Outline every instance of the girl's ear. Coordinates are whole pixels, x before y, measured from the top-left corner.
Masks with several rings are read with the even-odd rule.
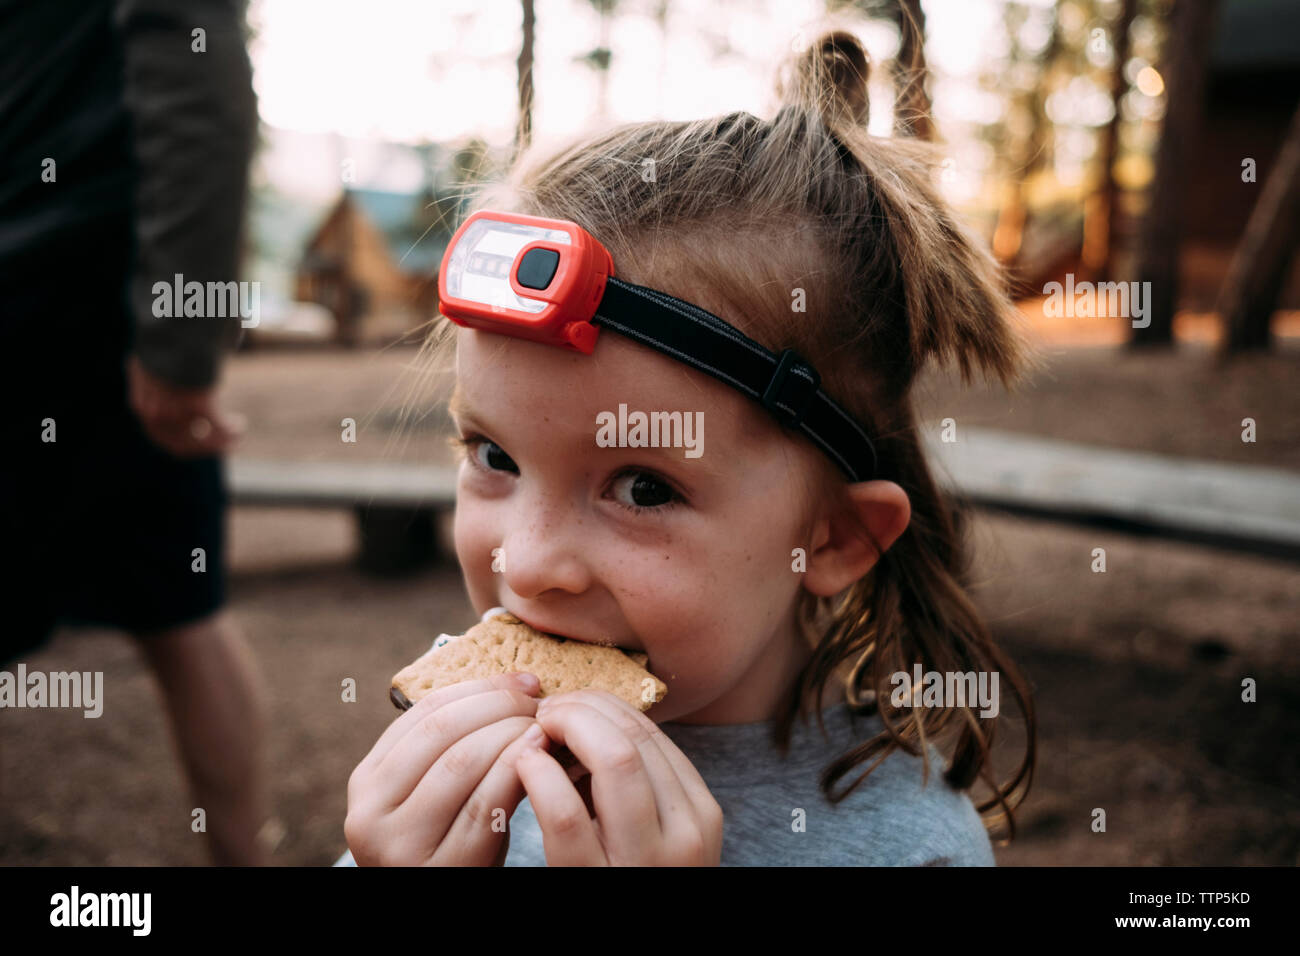
[[[907,527],[911,517],[910,501],[900,485],[887,481],[870,481],[849,485],[845,499],[830,512],[821,515],[816,519],[803,585],[817,596],[833,597],[868,573],[881,556],[870,540],[878,541],[882,552],[889,549]],[[870,532],[870,538],[862,533],[864,528]]]

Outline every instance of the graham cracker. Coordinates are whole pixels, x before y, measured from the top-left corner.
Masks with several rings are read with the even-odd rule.
[[[503,613],[473,626],[461,637],[429,651],[394,675],[390,695],[394,703],[403,710],[435,690],[459,682],[523,670],[539,677],[541,697],[587,688],[606,690],[642,711],[664,698],[668,687],[646,669],[648,654],[560,638],[534,630],[512,615]]]

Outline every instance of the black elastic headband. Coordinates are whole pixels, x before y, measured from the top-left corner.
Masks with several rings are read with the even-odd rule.
[[[877,459],[873,444],[856,420],[820,388],[820,377],[815,368],[791,348],[775,354],[721,319],[696,306],[653,289],[627,283],[610,276],[591,324],[607,327],[696,368],[736,388],[760,402],[782,425],[798,429],[834,460],[853,482],[870,480],[876,473]]]

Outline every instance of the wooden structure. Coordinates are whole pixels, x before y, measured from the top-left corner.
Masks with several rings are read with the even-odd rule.
[[[336,317],[338,341],[350,346],[359,343],[367,317],[382,313],[408,316],[407,329],[432,317],[437,311],[437,272],[448,236],[437,230],[428,230],[437,217],[431,212],[432,198],[422,193],[398,193],[364,189],[345,189],[307,242],[295,278],[295,299],[323,304]]]
[[[1170,98],[1157,158],[1156,180],[1152,185],[1136,251],[1138,278],[1153,282],[1151,328],[1133,331],[1134,344],[1157,344],[1170,341],[1172,318],[1175,308],[1210,309],[1218,304],[1232,254],[1264,189],[1264,181],[1278,160],[1300,93],[1300,7],[1288,0],[1179,0],[1172,20],[1164,70]],[[1279,308],[1300,305],[1300,282],[1283,267],[1283,274],[1271,278]],[[1243,175],[1250,160],[1256,175]]]

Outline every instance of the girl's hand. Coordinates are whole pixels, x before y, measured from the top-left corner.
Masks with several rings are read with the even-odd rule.
[[[538,705],[537,720],[550,740],[565,745],[590,772],[591,815],[586,801],[556,758],[535,746],[527,746],[515,766],[542,831],[547,865],[719,865],[723,826],[723,812],[692,764],[654,722],[625,702],[604,691],[581,690],[546,698]]]
[[[515,756],[524,749],[523,734],[536,724],[538,681],[534,675],[512,674],[459,683],[428,694],[393,722],[350,776],[348,787],[348,811],[344,825],[346,840],[358,865],[502,865],[508,849],[508,820],[525,794],[514,768]]]

